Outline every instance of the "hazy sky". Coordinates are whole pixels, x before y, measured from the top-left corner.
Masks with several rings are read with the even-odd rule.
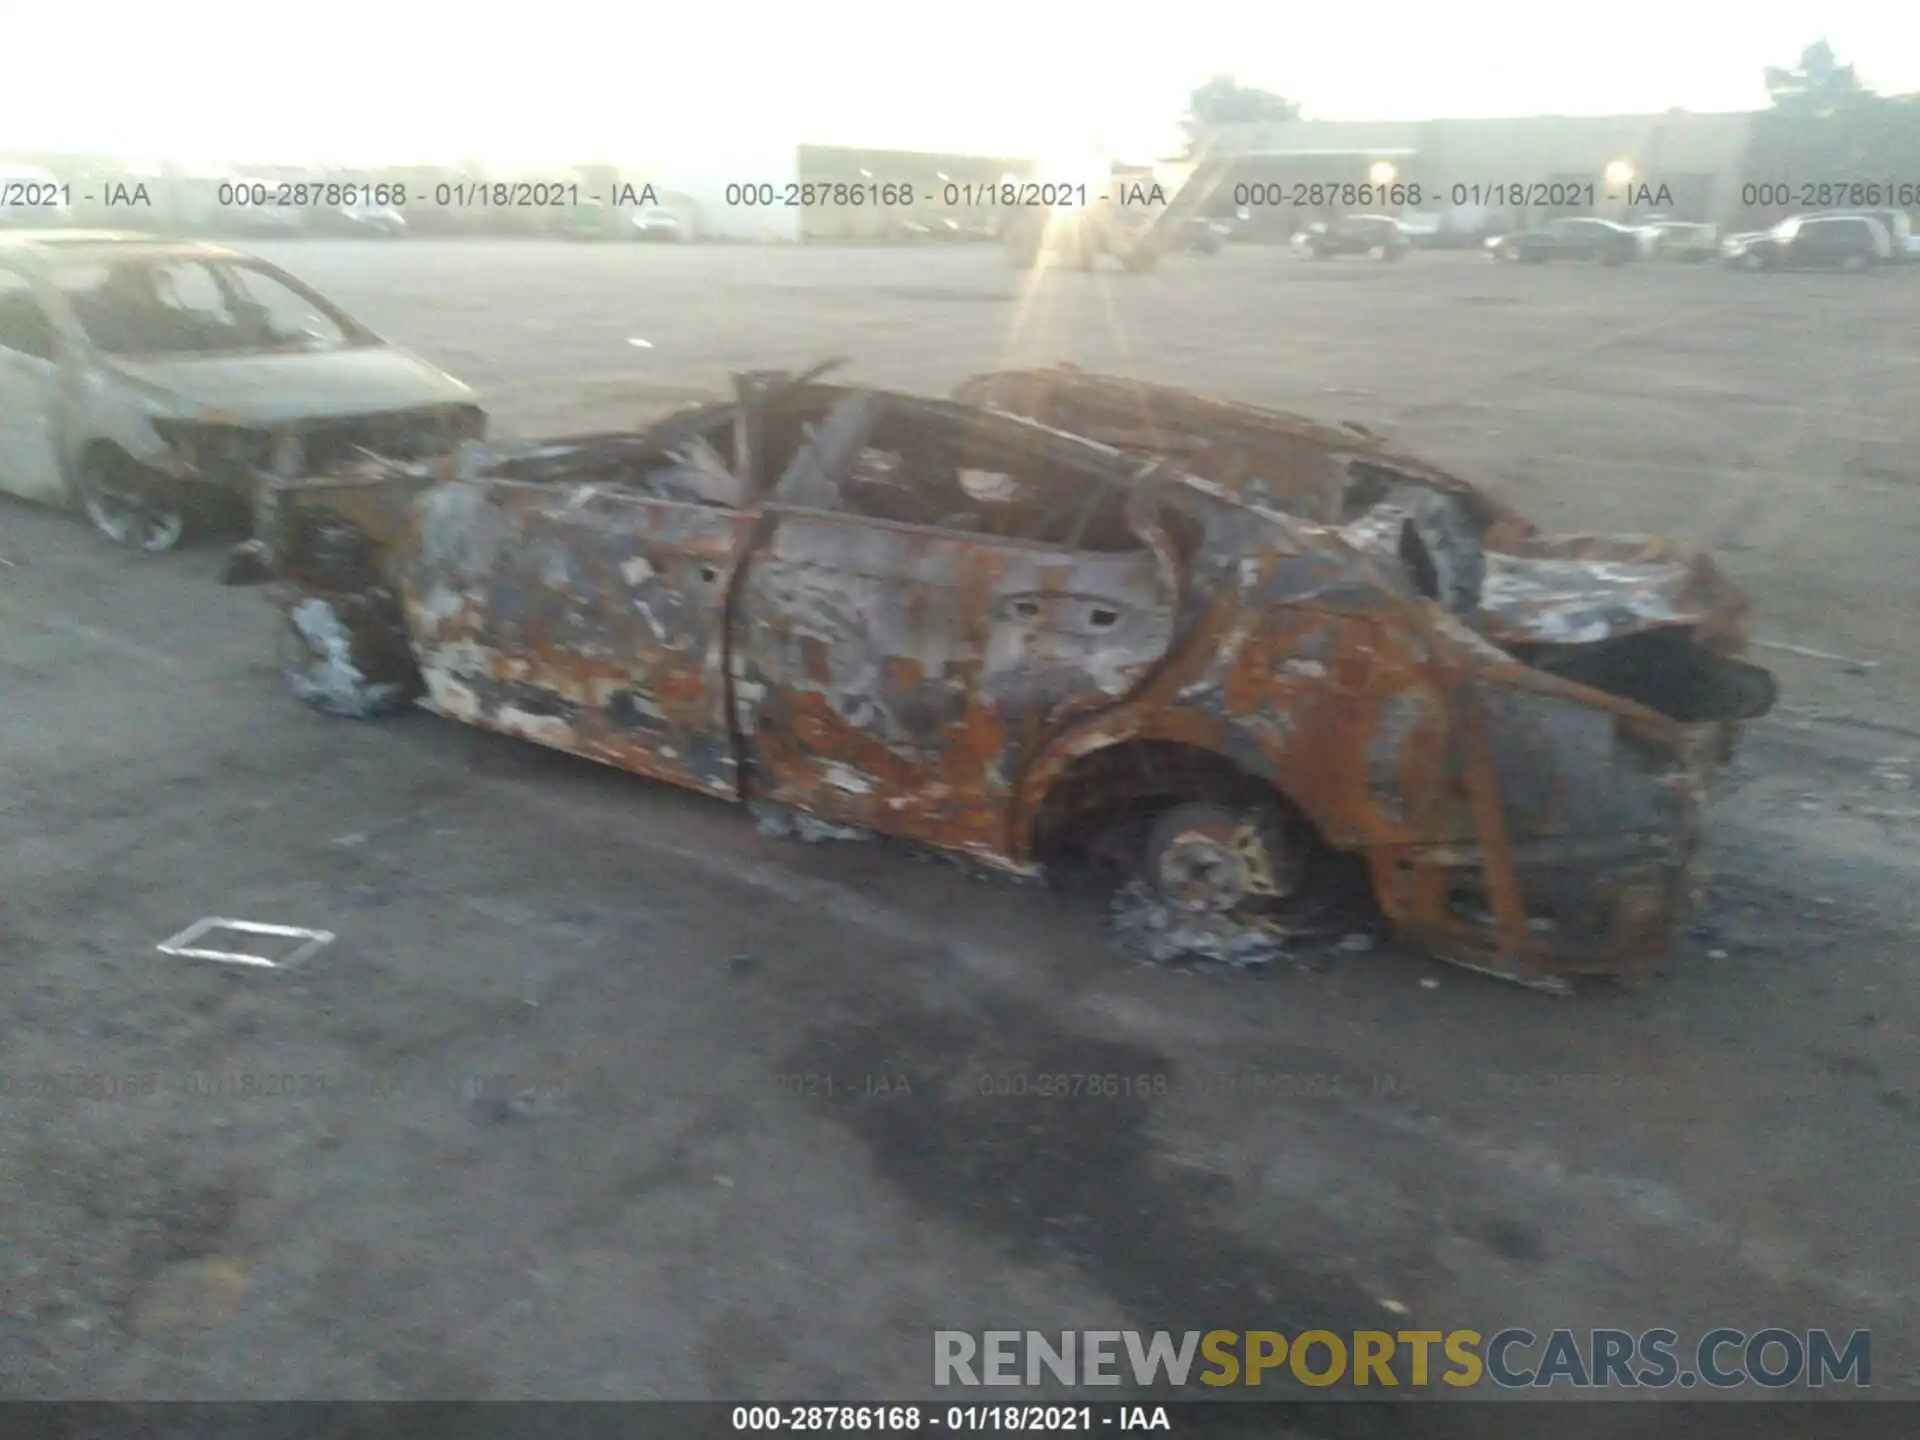
[[[1376,119],[1737,109],[1765,104],[1761,72],[1824,34],[1874,89],[1920,91],[1920,10],[1906,0],[1761,0],[1732,8],[1646,0],[1541,5],[1535,0],[1458,0],[1442,5],[1286,5],[1208,0],[1149,6],[1002,0],[885,4],[851,0],[753,5],[565,0],[457,6],[330,0],[325,3],[180,3],[138,8],[122,0],[15,6],[5,26],[9,61],[0,94],[0,149],[90,149],[269,162],[487,159],[495,164],[646,163],[694,154],[740,165],[803,141],[1028,155],[1081,148],[1092,139],[1132,157],[1165,143],[1193,85],[1220,71],[1299,99],[1313,118]]]

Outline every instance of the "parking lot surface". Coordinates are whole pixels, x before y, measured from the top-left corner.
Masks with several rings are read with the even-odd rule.
[[[59,514],[0,508],[0,1035],[0,1392],[12,1395],[853,1398],[928,1395],[934,1329],[1211,1328],[1872,1328],[1876,1388],[1915,1383],[1917,1001],[1920,532],[1920,276],[1752,276],[1686,268],[1520,269],[1451,254],[1310,265],[1263,246],[1171,261],[1157,273],[1015,274],[995,251],[313,242],[264,251],[383,333],[478,386],[504,435],[632,425],[723,387],[729,371],[849,356],[854,379],[936,392],[981,369],[1062,359],[1379,427],[1561,530],[1674,531],[1708,543],[1751,596],[1784,700],[1748,737],[1718,811],[1700,916],[1659,978],[1627,992],[1557,1001],[1381,947],[1253,972],[1140,968],[1110,951],[1098,900],[993,881],[886,846],[768,839],[741,810],[419,714],[363,725],[307,712],[280,685],[267,606],[218,583],[219,549],[135,558]],[[155,944],[209,914],[317,928],[338,938],[297,972],[264,974],[157,955]],[[1015,1076],[1150,1077],[1043,1096]]]

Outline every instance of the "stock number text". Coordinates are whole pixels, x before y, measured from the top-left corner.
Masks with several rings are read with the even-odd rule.
[[[1905,182],[1853,182],[1839,181],[1796,183],[1782,182],[1749,183],[1742,186],[1742,204],[1755,207],[1790,207],[1812,209],[1835,207],[1908,208],[1920,203],[1920,180]]]
[[[1235,206],[1249,208],[1276,207],[1316,208],[1335,205],[1353,207],[1420,205],[1423,198],[1423,188],[1417,183],[1256,182],[1236,184],[1231,197]]]

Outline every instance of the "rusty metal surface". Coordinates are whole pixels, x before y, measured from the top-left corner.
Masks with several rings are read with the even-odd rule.
[[[1363,427],[1335,424],[1064,367],[978,375],[959,386],[956,396],[1068,429],[1123,449],[1167,457],[1189,472],[1213,480],[1238,497],[1328,525],[1344,525],[1355,544],[1393,555],[1404,519],[1439,529],[1455,551],[1469,544],[1482,556],[1473,609],[1483,634],[1503,645],[1587,643],[1663,626],[1695,626],[1729,642],[1744,637],[1745,598],[1719,578],[1709,556],[1664,537],[1544,536],[1528,521],[1469,483],[1395,449]]]
[[[1067,364],[1048,368],[992,372],[972,377],[955,389],[955,399],[1022,416],[1122,449],[1166,456],[1186,472],[1216,482],[1242,501],[1270,506],[1327,525],[1355,519],[1385,492],[1378,479],[1400,477],[1461,498],[1484,526],[1505,525],[1518,535],[1533,528],[1497,500],[1418,458],[1392,449],[1363,426],[1332,423],[1145,382],[1087,373]]]
[[[1473,488],[1351,431],[1202,400],[1230,439],[1194,433],[1148,460],[1109,424],[1091,439],[980,406],[849,387],[782,386],[761,376],[739,405],[703,407],[635,436],[581,437],[275,488],[273,538],[285,603],[339,592],[359,564],[371,619],[403,630],[430,709],[657,778],[945,848],[1011,871],[1034,871],[1050,837],[1134,802],[1213,798],[1228,779],[1276,796],[1329,846],[1365,857],[1383,913],[1402,936],[1436,954],[1528,982],[1631,969],[1658,955],[1683,904],[1708,772],[1703,726],[1527,663],[1512,647],[1567,565],[1599,566],[1615,585],[1608,631],[1691,625],[1736,644],[1745,604],[1703,558],[1662,541],[1545,537]],[[1292,471],[1251,448],[1259,425],[1283,436]],[[1506,547],[1478,569],[1488,539]]]
[[[430,705],[445,715],[718,794],[735,795],[737,768],[726,695],[724,653],[726,596],[753,522],[746,514],[603,491],[495,481],[455,482],[427,491],[415,508],[414,529],[399,571],[408,625]]]
[[[1589,644],[1659,628],[1682,627],[1722,653],[1739,653],[1747,639],[1748,601],[1698,548],[1668,537],[1544,534],[1523,517],[1470,483],[1391,446],[1363,426],[1338,424],[1062,366],[981,374],[958,386],[957,397],[1059,426],[1129,451],[1168,457],[1189,472],[1216,481],[1238,498],[1330,525],[1342,525],[1354,544],[1391,556],[1400,550],[1402,522],[1413,519],[1436,551],[1476,551],[1472,602],[1448,607],[1471,617],[1480,633],[1502,646]]]
[[[1685,627],[1705,642],[1728,653],[1743,650],[1749,635],[1749,599],[1720,574],[1710,555],[1679,540],[1664,537],[1532,536],[1488,548],[1486,582],[1481,599],[1482,631],[1499,644],[1588,644],[1656,628]]]

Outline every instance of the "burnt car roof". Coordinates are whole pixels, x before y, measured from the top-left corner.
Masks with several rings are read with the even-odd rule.
[[[1394,445],[1361,422],[1328,420],[1188,391],[1174,386],[1091,373],[1065,365],[991,372],[970,378],[954,392],[957,400],[1035,419],[1126,452],[1144,451],[1175,455],[1191,471],[1244,500],[1255,499],[1245,492],[1260,485],[1258,500],[1309,521],[1330,524],[1345,520],[1346,487],[1372,467],[1459,497],[1482,524],[1527,527],[1516,511],[1478,487]],[[1269,443],[1278,437],[1323,462],[1318,473],[1302,481],[1296,474],[1242,472],[1232,456],[1254,442]],[[1070,386],[1075,406],[1071,414],[1052,412],[1049,399]],[[1097,412],[1097,427],[1089,422],[1089,411]]]
[[[1411,519],[1457,583],[1438,575],[1415,579],[1421,589],[1472,624],[1485,638],[1522,655],[1599,645],[1664,629],[1689,633],[1718,653],[1736,654],[1744,648],[1748,618],[1747,597],[1720,575],[1709,554],[1679,540],[1633,535],[1551,535],[1477,486],[1394,448],[1361,426],[1332,426],[1293,414],[1203,396],[1174,387],[1085,373],[1061,367],[981,374],[963,383],[958,394],[977,403],[997,405],[1114,443],[1132,458],[1157,454],[1252,502],[1324,526],[1364,549],[1391,555],[1402,542],[1401,525]]]

